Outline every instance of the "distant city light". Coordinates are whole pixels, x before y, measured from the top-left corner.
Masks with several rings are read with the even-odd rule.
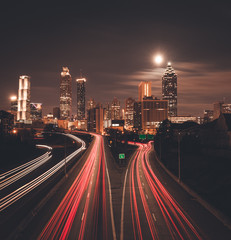
[[[11,101],[13,101],[17,100],[17,96],[12,96],[10,97]]]
[[[163,61],[163,57],[160,55],[156,55],[158,56],[155,56],[154,60],[156,64],[161,64]]]
[[[14,128],[12,132],[14,133],[12,134],[14,134],[18,133],[17,132],[16,128],[15,130]]]

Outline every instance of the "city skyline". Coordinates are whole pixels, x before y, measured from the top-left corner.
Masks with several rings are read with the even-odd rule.
[[[1,81],[0,96],[0,145],[1,159],[0,182],[0,239],[30,239],[47,240],[51,239],[106,240],[158,239],[162,240],[189,239],[227,240],[231,235],[231,172],[231,84],[230,45],[231,2],[197,1],[118,1],[105,1],[46,2],[38,1],[2,1],[0,18]]]
[[[20,4],[16,8],[18,12],[23,9],[27,10],[29,16],[22,16],[18,19],[12,6],[8,3],[4,7],[2,30],[4,36],[1,40],[2,52],[1,74],[4,84],[0,91],[1,108],[7,110],[10,104],[10,96],[17,93],[17,77],[24,74],[31,76],[31,101],[43,103],[43,109],[44,113],[52,112],[52,108],[58,105],[59,94],[57,90],[59,83],[59,69],[63,66],[68,66],[74,79],[78,76],[79,68],[83,69],[87,79],[87,99],[92,97],[101,102],[111,101],[112,96],[116,96],[122,103],[128,97],[137,98],[137,86],[140,81],[152,81],[152,91],[154,96],[161,98],[161,78],[168,61],[172,62],[173,67],[178,75],[178,109],[180,115],[203,115],[203,110],[212,108],[212,103],[226,98],[227,102],[231,102],[230,95],[231,87],[229,83],[231,70],[229,63],[230,38],[227,29],[230,22],[229,3],[222,5],[199,3],[193,3],[185,5],[176,3],[168,5],[164,3],[141,5],[135,3],[129,9],[127,4],[121,5],[94,5],[86,6],[83,2],[80,7],[82,13],[72,14],[77,11],[75,6],[69,6],[69,11],[63,12],[63,6],[56,5],[52,6],[48,4],[45,9],[41,4],[36,6]],[[153,63],[153,56],[157,53],[162,53],[164,60],[162,65],[158,66]],[[60,27],[70,34],[67,40]],[[76,86],[73,85],[73,99],[76,99]],[[76,100],[72,107],[75,113],[76,107]],[[100,94],[103,85],[105,94]],[[66,17],[59,18],[61,12]],[[76,32],[81,32],[81,37]]]

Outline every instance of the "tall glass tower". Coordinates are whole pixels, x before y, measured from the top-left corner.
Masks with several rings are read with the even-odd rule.
[[[119,120],[120,118],[120,102],[115,96],[114,98],[111,105],[111,120]]]
[[[84,78],[78,78],[80,79],[76,79],[77,85],[77,118],[78,120],[82,120],[85,119],[85,87],[86,79]]]
[[[140,82],[140,83],[138,87],[139,100],[140,102],[144,100],[143,99],[146,95],[146,97],[150,97],[151,95],[151,82],[149,81],[144,81]]]
[[[67,67],[63,67],[63,71],[61,72],[60,85],[60,118],[63,119],[67,119],[71,116],[72,102],[72,84],[71,86],[72,81],[71,74],[70,76],[69,70]]]
[[[19,81],[18,100],[18,104],[17,119],[18,121],[22,121],[29,120],[30,118],[30,77],[25,75],[21,76],[20,75]]]
[[[177,116],[177,76],[174,70],[171,65],[171,63],[168,63],[167,69],[166,69],[164,74],[162,78],[162,96],[163,100],[168,100],[169,105],[168,116]]]

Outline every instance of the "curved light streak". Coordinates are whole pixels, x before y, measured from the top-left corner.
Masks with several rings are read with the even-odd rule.
[[[130,144],[136,144],[138,148],[136,153],[128,166],[129,174],[130,203],[132,223],[134,236],[134,239],[143,239],[142,232],[142,224],[141,220],[139,216],[139,212],[144,210],[145,216],[147,220],[148,226],[152,239],[159,239],[158,230],[156,225],[153,220],[150,208],[153,204],[145,194],[144,189],[141,182],[141,176],[140,171],[142,170],[143,173],[153,198],[155,199],[162,215],[171,239],[202,239],[202,238],[198,231],[196,226],[194,227],[190,218],[184,211],[176,201],[165,188],[161,183],[153,171],[149,162],[149,153],[152,149],[151,142],[147,144],[136,143],[130,142]],[[140,205],[137,204],[138,193],[142,204]],[[124,183],[123,196],[123,200],[125,193],[125,185]],[[123,231],[120,235],[120,239],[123,240]],[[121,209],[121,220],[124,213]],[[122,232],[124,227],[121,222],[121,230]],[[122,203],[122,209],[124,209],[123,205],[124,201]],[[125,183],[126,181],[126,175],[125,173]],[[138,188],[138,192],[134,190]]]
[[[58,207],[41,233],[38,239],[68,239],[73,225],[74,219],[78,216],[82,216],[80,220],[80,226],[78,234],[76,238],[80,240],[86,239],[89,234],[94,238],[97,238],[98,234],[102,234],[102,239],[108,239],[107,207],[106,196],[106,184],[105,182],[107,171],[104,149],[103,140],[102,136],[95,134],[90,134],[95,137],[91,151],[79,173]],[[86,230],[90,220],[92,226],[90,232]],[[101,218],[101,229],[97,229]],[[81,208],[80,209],[80,205],[85,207]],[[114,238],[115,233],[113,233],[113,240]],[[112,231],[113,229],[113,222],[112,224]]]
[[[86,145],[84,141],[71,134],[62,134],[71,138],[76,141],[80,142],[82,145],[81,147],[62,160],[51,168],[36,178],[17,189],[6,196],[0,199],[0,212],[2,211],[18,200],[37,187],[48,179],[61,169],[66,164],[72,159],[80,152],[86,148]]]

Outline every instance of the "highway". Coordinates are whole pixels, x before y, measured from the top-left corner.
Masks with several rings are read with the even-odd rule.
[[[24,216],[26,212],[30,211],[30,207],[34,207],[34,204],[38,203],[42,199],[43,194],[39,195],[40,192],[46,193],[48,189],[42,190],[52,183],[56,181],[47,181],[53,178],[58,176],[63,169],[74,159],[78,156],[79,153],[86,149],[86,145],[84,141],[73,135],[69,134],[62,134],[74,141],[78,142],[81,146],[67,156],[63,158],[57,158],[57,152],[55,155],[55,160],[52,154],[52,148],[48,146],[44,145],[38,145],[38,147],[46,148],[47,152],[42,155],[41,156],[2,174],[1,175],[0,188],[1,186],[0,211],[0,222],[2,226],[5,226],[5,228],[1,228],[0,237],[2,239],[1,235],[6,236],[10,233],[11,227],[15,225],[13,224],[16,219],[20,221]],[[59,155],[63,157],[63,154]]]
[[[94,135],[94,142],[91,150],[89,154],[86,158],[82,167],[68,191],[56,210],[42,231],[38,239],[112,239],[116,239],[113,213],[113,209],[111,204],[110,183],[105,157],[104,148],[103,137],[99,135]]]
[[[162,183],[159,178],[161,170],[155,167],[152,160],[152,165],[150,162],[150,152],[154,152],[150,141],[148,144],[135,143],[139,147],[130,161],[124,177],[124,181],[122,198],[121,213],[120,240],[127,239],[212,239],[230,239],[230,231],[207,212],[198,205],[185,191],[177,186],[176,188],[177,183],[172,183],[170,178],[166,175]],[[193,208],[195,212],[192,214],[193,218],[185,211],[182,205],[188,209]],[[176,200],[175,197],[178,195],[184,198],[184,203]],[[200,219],[204,219],[208,224],[201,224]],[[174,193],[174,197],[168,190],[169,189]],[[156,172],[158,172],[158,178]]]
[[[80,138],[75,136],[71,134],[66,135],[76,141],[81,142],[81,147],[75,149],[64,158],[57,159],[59,154],[48,148],[48,154],[43,157],[52,156],[50,160],[55,159],[54,164],[47,170],[23,184],[15,190],[7,194],[1,200],[0,225],[1,223],[0,239],[101,239],[119,240],[136,239],[158,239],[162,240],[177,239],[209,239],[213,240],[220,239],[224,240],[230,239],[231,231],[205,209],[165,173],[156,160],[152,142],[146,144],[134,143],[137,147],[130,159],[127,166],[119,167],[116,163],[105,140],[101,135],[90,133],[92,137],[91,143],[84,154],[79,155],[86,147],[85,141],[79,139],[87,133],[76,133]],[[34,172],[29,170],[36,163],[32,161],[4,175],[5,180],[16,174],[23,174],[23,170],[30,175]],[[4,188],[10,189],[17,181]],[[64,175],[65,162],[67,167]],[[42,159],[38,158],[37,163]],[[77,160],[72,162],[73,158]]]

